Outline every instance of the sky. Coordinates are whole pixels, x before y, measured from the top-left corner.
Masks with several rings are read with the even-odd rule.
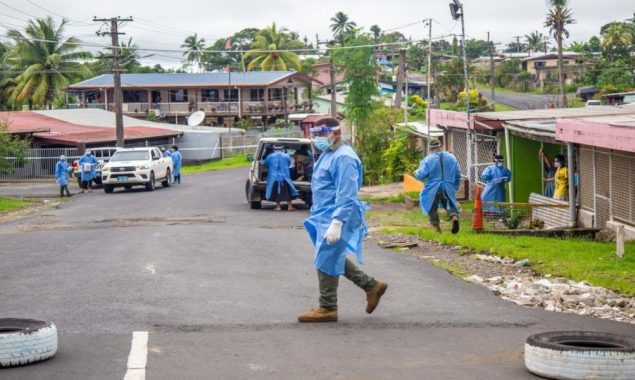
[[[78,36],[83,41],[94,44],[109,44],[109,37],[98,37],[94,33],[101,25],[92,21],[93,17],[131,16],[136,20],[121,27],[126,34],[120,38],[133,38],[133,42],[143,48],[178,50],[185,37],[196,32],[209,43],[249,27],[264,28],[273,22],[315,42],[316,33],[321,41],[331,37],[330,18],[340,10],[366,31],[375,23],[384,30],[395,29],[416,40],[427,38],[428,29],[421,20],[433,18],[433,37],[461,32],[461,24],[451,18],[447,0],[321,0],[317,1],[283,0],[250,1],[240,0],[170,0],[141,1],[137,0],[0,0],[0,42],[7,28],[23,28],[29,18],[52,14],[56,18],[63,16],[71,21],[65,34]],[[466,34],[468,38],[486,39],[488,30],[493,41],[500,42],[502,47],[513,40],[515,36],[523,36],[535,30],[548,34],[542,25],[548,8],[547,0],[463,0],[465,10]],[[571,34],[569,41],[587,41],[591,36],[599,34],[600,27],[610,21],[630,19],[635,11],[635,0],[568,0],[577,23],[568,27]],[[179,66],[180,52],[152,52],[154,56],[143,58],[142,63],[152,65],[159,63],[167,67]]]

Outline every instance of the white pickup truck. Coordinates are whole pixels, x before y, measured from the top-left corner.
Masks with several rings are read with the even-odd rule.
[[[101,176],[103,186],[105,193],[112,193],[115,187],[123,187],[128,190],[134,186],[145,186],[147,191],[154,191],[157,179],[162,182],[163,187],[169,187],[172,183],[173,162],[170,157],[163,156],[160,150],[155,147],[120,149],[111,157],[108,163],[103,166]]]

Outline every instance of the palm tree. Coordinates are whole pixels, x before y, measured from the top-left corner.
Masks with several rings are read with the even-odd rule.
[[[344,38],[346,33],[351,31],[357,26],[355,22],[349,21],[349,17],[343,12],[339,11],[329,20],[333,23],[329,26],[337,39],[339,39],[341,44],[344,45]]]
[[[568,7],[567,9],[568,1],[566,0],[549,0],[549,2],[552,7],[547,14],[544,24],[544,26],[549,28],[557,43],[558,61],[558,69],[561,98],[561,107],[566,107],[567,105],[565,86],[563,55],[563,37],[569,38],[569,33],[565,26],[575,23],[572,12]]]
[[[372,32],[373,36],[374,39],[377,40],[379,39],[382,33],[381,28],[377,25],[375,24],[370,27],[370,31]]]
[[[615,23],[607,28],[602,35],[602,46],[609,54],[611,58],[611,61],[614,61],[616,52],[628,53],[630,48],[633,43],[633,35],[630,29],[625,26],[627,25],[620,23]]]
[[[30,107],[35,106],[49,108],[53,102],[70,83],[78,77],[91,75],[88,68],[79,62],[93,57],[90,53],[78,50],[80,41],[74,37],[64,37],[64,28],[68,21],[63,19],[58,27],[52,17],[48,17],[29,21],[23,33],[15,29],[9,30],[6,35],[14,41],[14,46],[6,53],[6,60],[15,74],[2,81],[10,103],[16,106],[27,103]]]
[[[572,51],[578,53],[583,53],[587,52],[588,48],[588,45],[584,42],[574,41],[568,45],[567,48],[568,51]]]
[[[530,55],[531,53],[532,52],[536,52],[541,50],[544,44],[544,36],[541,32],[537,31],[533,32],[532,31],[529,35],[525,35],[525,39]]]
[[[197,33],[196,34],[187,37],[181,47],[182,48],[186,49],[183,53],[184,59],[187,65],[196,64],[200,73],[202,64],[201,62],[205,46],[205,38],[198,38]]]
[[[251,71],[258,67],[262,71],[284,71],[290,68],[300,71],[302,67],[299,57],[296,53],[282,50],[302,48],[304,45],[302,41],[291,39],[286,28],[277,29],[274,22],[271,27],[263,29],[257,34],[255,39],[251,46],[250,50],[243,55],[244,60],[251,60],[246,69]]]

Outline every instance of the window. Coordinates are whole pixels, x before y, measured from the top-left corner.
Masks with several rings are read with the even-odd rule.
[[[173,102],[187,102],[188,100],[188,91],[184,89],[179,89],[181,90],[171,90],[169,91],[170,97],[170,101]]]
[[[124,90],[123,93],[123,102],[126,103],[139,103],[143,100],[141,100],[141,95],[140,91],[136,90]]]
[[[238,101],[238,89],[231,89],[231,97],[229,91],[230,90],[224,89],[224,93],[223,91],[225,101],[230,101],[235,102],[233,101]]]
[[[273,88],[269,89],[269,100],[282,100],[282,89],[280,88]]]
[[[264,99],[264,89],[251,89],[250,92],[250,101],[263,101]]]
[[[202,90],[202,101],[205,102],[217,102],[220,100],[219,91],[218,89],[206,89]]]
[[[544,61],[536,61],[535,64],[535,68],[541,69],[539,68],[545,68],[546,66],[546,62]]]
[[[157,160],[161,157],[158,151],[156,150],[152,150],[152,158],[153,160]]]

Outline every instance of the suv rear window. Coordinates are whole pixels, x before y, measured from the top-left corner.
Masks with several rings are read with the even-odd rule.
[[[111,157],[110,161],[113,162],[123,161],[144,160],[148,160],[149,158],[148,151],[118,151]]]

